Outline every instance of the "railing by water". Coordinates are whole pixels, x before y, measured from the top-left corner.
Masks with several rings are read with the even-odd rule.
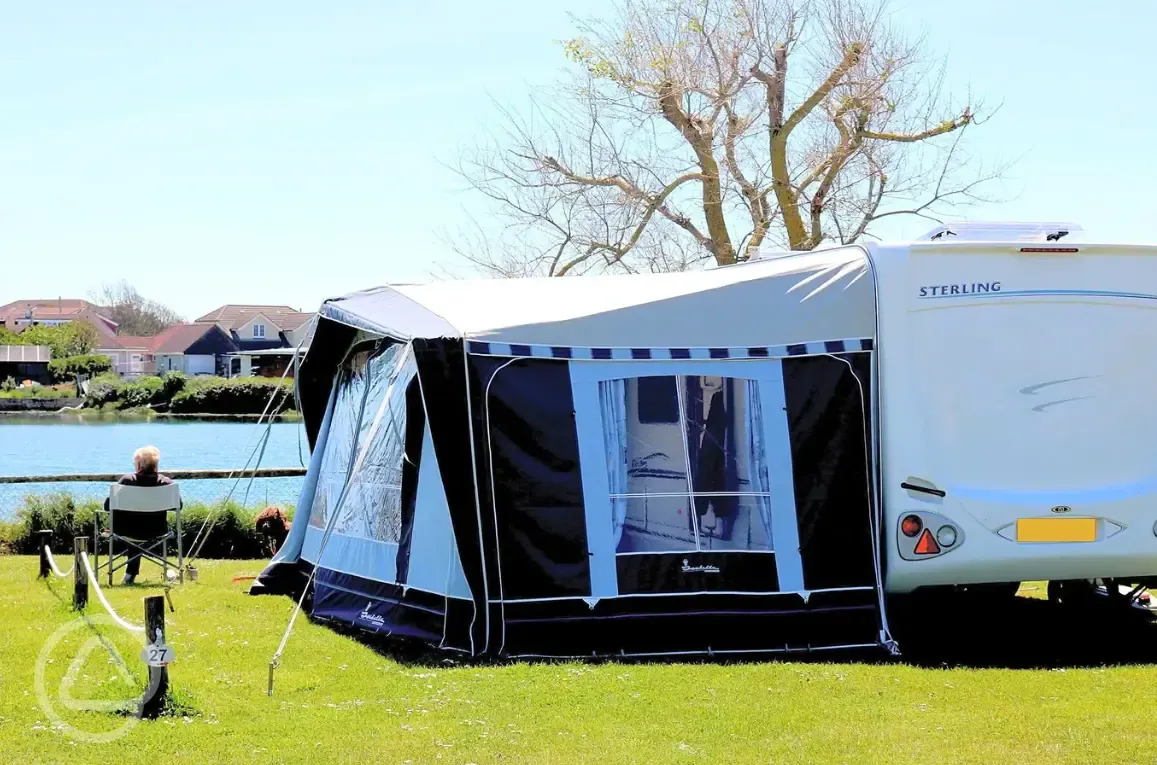
[[[298,467],[280,468],[272,467],[243,470],[163,469],[162,473],[181,484],[181,493],[186,505],[195,502],[212,505],[228,497],[233,501],[248,506],[263,505],[296,505],[306,472],[305,468]],[[108,496],[109,485],[118,481],[124,472],[39,475],[0,476],[0,520],[10,519],[21,506],[26,505],[28,497],[65,493],[70,494],[75,502],[101,500]]]

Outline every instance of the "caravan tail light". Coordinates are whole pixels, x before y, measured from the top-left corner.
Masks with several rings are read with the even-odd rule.
[[[902,533],[906,536],[911,537],[915,537],[920,534],[923,527],[921,519],[915,515],[909,515],[902,519],[900,528]]]
[[[918,555],[934,555],[941,553],[941,548],[934,538],[930,529],[925,529],[915,547],[914,552]]]

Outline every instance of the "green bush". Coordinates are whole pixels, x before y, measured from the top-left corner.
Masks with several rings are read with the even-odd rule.
[[[174,397],[185,389],[189,379],[185,373],[178,371],[170,371],[160,376],[163,383],[162,400],[165,402],[171,402]]]
[[[35,384],[27,388],[14,386],[10,389],[0,387],[0,398],[14,398],[47,399],[69,397],[73,396],[72,385],[60,388]]]
[[[97,376],[89,382],[85,406],[90,407],[98,407],[115,402],[123,384],[120,377],[116,373],[110,372]]]
[[[96,354],[88,354],[55,359],[49,363],[49,371],[53,379],[59,382],[64,381],[71,381],[80,375],[93,376],[109,372],[112,368],[112,362],[108,356]]]
[[[92,538],[94,514],[102,507],[102,502],[86,500],[77,504],[70,493],[57,493],[27,496],[16,512],[14,521],[0,524],[0,545],[17,554],[38,554],[39,530],[52,530],[51,546],[54,551],[72,550],[73,538],[81,536]],[[219,504],[187,503],[182,511],[182,537],[186,555],[190,555],[192,544],[207,517],[212,513],[215,519],[198,557],[210,559],[256,559],[268,557],[261,538],[254,528],[254,517],[261,508],[248,508],[230,501],[223,507]],[[287,516],[292,519],[293,507],[285,508]],[[175,532],[174,517],[170,515],[170,526]]]
[[[161,401],[165,387],[164,383],[160,377],[152,376],[143,376],[133,382],[123,385],[119,391],[118,400],[123,408],[132,408],[148,406]]]
[[[172,398],[172,412],[179,413],[219,414],[262,414],[273,393],[278,392],[276,406],[270,410],[274,414],[293,409],[292,381],[287,380],[283,382],[273,378],[248,377],[227,379],[204,376],[199,376],[187,382],[182,392]]]

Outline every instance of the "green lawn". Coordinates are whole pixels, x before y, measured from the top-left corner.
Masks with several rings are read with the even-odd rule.
[[[286,598],[247,596],[231,576],[258,572],[261,562],[201,562],[201,580],[173,590],[177,613],[169,615],[169,640],[178,654],[172,673],[178,715],[139,724],[109,744],[79,743],[57,728],[62,722],[90,732],[115,730],[129,719],[106,712],[65,710],[56,690],[85,644],[96,648],[80,661],[70,695],[76,699],[115,699],[141,692],[140,646],[118,628],[82,626],[62,638],[44,666],[44,686],[60,717],[54,721],[40,706],[35,682],[38,654],[55,631],[75,618],[69,607],[71,581],[38,582],[33,557],[0,556],[0,750],[9,762],[261,762],[470,763],[519,762],[690,763],[1083,763],[1154,762],[1157,738],[1151,727],[1157,702],[1157,667],[1151,664],[1079,668],[1068,657],[1041,650],[1062,665],[1046,669],[943,667],[935,651],[925,646],[915,663],[805,662],[625,664],[402,665],[325,628],[300,620],[277,676],[275,697],[266,696],[267,666],[293,607]],[[1034,639],[1047,642],[1055,627],[1031,636],[1042,620],[1032,610],[1009,647],[1009,664],[1031,663]],[[124,617],[142,622],[141,597],[159,591],[141,587],[114,587],[108,597]],[[128,659],[136,685],[128,688],[95,635],[100,633]],[[1000,648],[984,651],[984,662],[1001,664]],[[1020,599],[1025,608],[1050,608],[1050,604]],[[93,593],[89,614],[103,613]],[[950,660],[979,663],[973,655]]]

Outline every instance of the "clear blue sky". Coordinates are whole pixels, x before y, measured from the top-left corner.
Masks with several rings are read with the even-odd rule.
[[[440,266],[461,267],[435,233],[462,222],[466,197],[443,165],[495,119],[489,100],[516,101],[534,84],[546,83],[564,63],[556,41],[571,34],[567,11],[589,15],[605,7],[604,0],[452,2],[206,2],[191,4],[121,1],[73,3],[7,3],[0,36],[0,303],[20,298],[83,297],[101,281],[123,278],[191,318],[226,302],[273,302],[312,310],[326,297],[390,281],[423,279]],[[1151,83],[1157,63],[1157,2],[1096,4],[1066,0],[901,0],[895,6],[903,23],[928,30],[931,48],[949,56],[951,84],[1006,103],[998,118],[975,133],[972,150],[1021,160],[1005,190],[1014,201],[969,213],[975,218],[1073,220],[1117,238],[1157,240],[1151,179],[1157,167],[1153,138],[1157,114]],[[931,225],[915,220],[888,233],[915,236]]]

